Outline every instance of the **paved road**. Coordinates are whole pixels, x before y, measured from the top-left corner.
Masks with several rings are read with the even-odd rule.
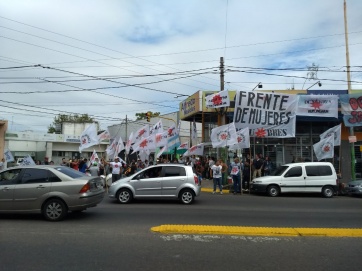
[[[275,198],[251,195],[238,196],[230,195],[215,195],[203,193],[193,206],[185,206],[173,201],[139,201],[129,205],[119,205],[107,198],[97,207],[80,214],[70,214],[66,220],[56,223],[43,221],[41,216],[25,215],[0,215],[0,270],[191,270],[219,270],[223,269],[238,270],[360,270],[362,265],[362,238],[290,237],[211,235],[161,234],[150,231],[151,227],[166,224],[199,224],[245,226],[304,227],[319,227],[362,228],[362,198],[339,197],[326,199],[315,196],[294,195]]]

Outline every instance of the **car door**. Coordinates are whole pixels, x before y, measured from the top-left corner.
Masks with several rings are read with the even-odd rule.
[[[161,183],[162,179],[161,174],[162,170],[162,166],[154,166],[156,167],[147,168],[138,173],[131,181],[131,185],[132,185],[135,191],[135,196],[138,197],[161,197],[162,195],[162,187]]]
[[[336,176],[334,175],[331,167],[327,165],[320,165],[316,164],[318,165],[309,165],[305,167],[306,169],[306,191],[309,192],[320,192],[322,191],[322,187],[326,185],[336,185]]]
[[[304,178],[305,173],[303,171],[303,167],[301,166],[293,166],[295,167],[290,167],[283,175],[281,181],[281,192],[305,192],[305,176]]]
[[[165,166],[162,173],[163,177],[162,184],[162,193],[163,197],[177,197],[179,189],[183,184],[187,182],[187,180],[186,171],[184,167],[176,166]]]
[[[8,169],[10,170],[3,171],[0,175],[0,210],[13,210],[13,205],[14,189],[18,181],[21,171],[21,169]]]
[[[22,174],[20,179],[14,189],[14,197],[13,206],[14,210],[40,210],[41,206],[44,199],[50,191],[51,185],[49,181],[48,169],[32,168],[25,168]]]

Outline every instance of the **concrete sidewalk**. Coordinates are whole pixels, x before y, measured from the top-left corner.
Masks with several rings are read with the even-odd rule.
[[[201,182],[201,191],[204,192],[212,193],[213,191],[213,180],[205,179],[204,178]],[[232,192],[234,191],[230,192],[230,188],[232,188],[232,184],[226,184],[228,185],[223,185],[223,191],[222,189],[223,194],[233,193]],[[216,193],[219,194],[219,189],[217,186],[216,191]],[[248,194],[250,193],[248,192],[243,192]]]

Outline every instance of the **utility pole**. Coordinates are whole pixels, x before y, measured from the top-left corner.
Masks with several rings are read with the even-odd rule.
[[[347,16],[347,11],[346,0],[344,0],[344,20],[345,34],[346,54],[347,75],[348,90],[348,94],[351,94],[351,86],[350,67],[349,55],[348,36]],[[354,144],[352,141],[350,144],[351,148],[350,153],[351,151],[351,174],[352,180],[355,180],[355,153]],[[350,136],[354,136],[354,130],[353,126],[349,128],[349,132]]]
[[[225,116],[227,109],[226,107],[222,107],[217,111],[218,115],[218,126],[226,125],[225,124]],[[224,91],[224,58],[222,57],[220,57],[220,91]],[[220,159],[220,151],[218,147],[217,150],[217,158]],[[226,154],[227,152],[227,146],[226,148]]]

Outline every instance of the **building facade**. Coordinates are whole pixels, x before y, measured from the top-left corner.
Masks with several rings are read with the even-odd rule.
[[[334,150],[334,158],[325,160],[333,163],[337,171],[340,171],[346,180],[351,177],[351,145],[349,142],[349,128],[344,126],[342,116],[339,112],[338,118],[329,118],[301,116],[297,116],[296,123],[296,133],[294,138],[266,138],[250,137],[250,149],[244,149],[227,153],[230,160],[236,155],[243,156],[249,155],[253,157],[257,154],[270,157],[275,166],[277,166],[294,161],[317,161],[316,157],[313,150],[313,144],[317,143],[320,139],[320,135],[328,129],[342,123],[341,146],[336,146]],[[198,91],[180,103],[180,119],[189,122],[195,121],[201,124],[202,133],[201,138],[205,144],[204,155],[217,157],[221,155],[217,150],[212,148],[210,141],[211,130],[222,123],[229,123],[233,122],[236,91],[229,91],[230,106],[221,110],[207,108],[205,104],[205,96],[219,92],[217,91]],[[356,177],[362,177],[362,134],[359,129],[355,128],[355,135],[358,141],[354,144]],[[347,94],[347,91],[334,91],[313,93],[308,91],[288,90],[264,90],[261,92],[271,92],[302,95],[305,94]]]

